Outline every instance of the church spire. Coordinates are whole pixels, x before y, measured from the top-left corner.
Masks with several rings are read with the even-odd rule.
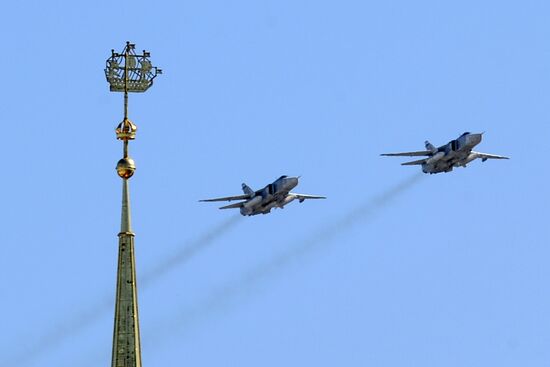
[[[111,91],[124,92],[124,119],[116,128],[117,139],[123,141],[123,158],[118,161],[116,168],[118,174],[122,180],[122,194],[121,227],[119,235],[119,244],[117,278],[115,311],[113,340],[112,367],[142,367],[137,298],[137,289],[134,247],[134,234],[132,230],[131,223],[129,180],[133,175],[136,168],[134,160],[129,156],[128,149],[129,141],[135,139],[137,127],[128,117],[128,92],[145,92],[152,84],[154,78],[162,71],[153,66],[149,60],[149,53],[145,51],[140,55],[135,54],[135,45],[128,42],[122,53],[116,53],[112,49],[112,55],[107,61],[105,72]]]

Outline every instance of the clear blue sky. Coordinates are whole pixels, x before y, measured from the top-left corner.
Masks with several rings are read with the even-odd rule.
[[[102,69],[112,47],[120,51],[128,39],[152,53],[152,62],[166,71],[146,94],[130,97],[130,118],[140,127],[130,151],[138,166],[131,187],[138,270],[143,366],[178,365],[201,366],[547,366],[550,362],[550,279],[548,233],[550,130],[550,4],[546,1],[234,1],[78,2],[22,0],[4,3],[1,14],[2,52],[2,194],[0,245],[0,366],[110,366],[121,183],[113,169],[122,152],[113,130],[122,118],[122,94],[109,93]],[[448,174],[425,176],[385,202],[375,199],[419,173],[418,167],[400,167],[401,159],[378,157],[381,152],[422,149],[424,140],[440,145],[466,131],[486,131],[479,151],[512,156],[510,161],[477,162]],[[240,193],[241,181],[257,189],[283,174],[303,176],[297,192],[327,195],[329,200],[292,204],[267,216],[243,218],[226,226],[212,241],[200,239],[237,214],[196,200]],[[189,258],[160,273],[153,270],[190,245],[199,249]]]

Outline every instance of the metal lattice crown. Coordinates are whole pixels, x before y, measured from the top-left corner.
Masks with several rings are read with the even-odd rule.
[[[153,66],[149,59],[150,53],[144,50],[140,56],[135,53],[135,45],[128,42],[121,53],[117,53],[113,50],[110,58],[106,62],[105,74],[110,86],[110,91],[119,92],[145,92],[153,83],[153,81],[158,74],[162,74],[162,70]]]
[[[118,140],[134,140],[136,135],[137,130],[137,126],[131,121],[127,118],[125,118],[117,127],[115,131],[116,131],[116,135]]]

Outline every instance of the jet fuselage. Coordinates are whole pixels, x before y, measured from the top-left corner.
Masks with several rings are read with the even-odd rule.
[[[488,159],[510,159],[504,156],[473,151],[473,148],[481,142],[483,133],[475,133],[465,132],[457,138],[440,147],[435,147],[430,142],[425,141],[425,150],[394,153],[385,153],[380,155],[385,156],[397,156],[416,157],[423,156],[427,157],[418,160],[401,163],[405,166],[421,165],[423,172],[432,174],[452,171],[454,167],[464,167],[472,161],[479,158],[484,162]]]
[[[249,216],[261,214],[268,214],[274,207],[281,208],[293,201],[295,197],[289,195],[289,192],[298,185],[298,177],[292,177],[282,176],[270,184],[267,185],[262,189],[255,191],[253,197],[244,203],[240,210],[241,214],[245,216]]]
[[[464,166],[468,163],[477,158],[477,155],[472,153],[473,148],[481,142],[482,138],[482,134],[464,133],[458,138],[449,142],[444,145],[439,147],[434,151],[432,156],[427,159],[426,162],[422,164],[422,172],[432,174],[452,171],[453,167]]]

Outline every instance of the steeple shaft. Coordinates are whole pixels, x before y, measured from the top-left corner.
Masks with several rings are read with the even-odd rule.
[[[121,224],[120,235],[125,233],[133,235],[131,227],[131,220],[130,201],[129,186],[129,182],[127,179],[123,179],[122,198],[122,207],[121,220]]]
[[[131,225],[131,219],[129,185],[129,180],[133,175],[136,168],[134,160],[128,154],[128,142],[136,137],[137,126],[128,119],[128,92],[145,92],[152,84],[156,76],[162,73],[160,69],[153,67],[149,59],[150,54],[144,50],[142,55],[136,54],[134,44],[127,42],[122,54],[111,50],[111,56],[106,63],[105,75],[110,85],[110,91],[124,92],[124,120],[115,128],[117,139],[123,141],[123,158],[119,160],[116,167],[117,174],[123,179],[121,225],[119,236],[119,246],[115,311],[112,358],[112,367],[142,367],[137,297],[137,289],[134,247],[134,236]]]
[[[119,247],[116,298],[113,342],[112,367],[141,367],[141,354],[137,296],[136,269],[135,265],[134,248],[134,235],[127,232],[121,232],[119,235]]]

